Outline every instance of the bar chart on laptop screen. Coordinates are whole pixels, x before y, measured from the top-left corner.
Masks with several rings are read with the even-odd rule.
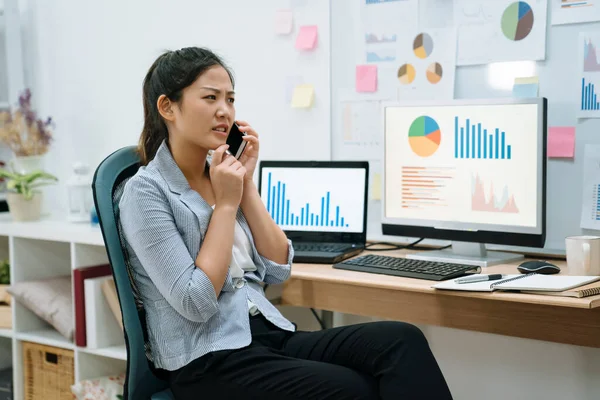
[[[360,169],[320,168],[263,168],[261,182],[261,195],[263,202],[274,221],[285,230],[306,231],[341,232],[363,232],[363,219],[365,180],[365,171]]]

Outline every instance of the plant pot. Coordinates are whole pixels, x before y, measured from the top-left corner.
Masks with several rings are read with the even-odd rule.
[[[35,155],[33,156],[15,156],[11,161],[11,165],[14,171],[18,173],[25,174],[38,170],[44,170],[44,155]]]
[[[9,207],[9,211],[14,221],[32,221],[37,220],[41,217],[42,196],[42,192],[34,192],[34,193],[31,199],[27,200],[20,194],[16,193],[7,193],[7,200]]]

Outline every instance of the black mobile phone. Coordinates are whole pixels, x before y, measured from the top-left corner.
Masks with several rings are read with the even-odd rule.
[[[247,142],[242,139],[246,134],[240,131],[238,125],[234,123],[232,126],[227,138],[226,142],[229,146],[227,152],[232,155],[237,159],[241,156],[247,144]]]

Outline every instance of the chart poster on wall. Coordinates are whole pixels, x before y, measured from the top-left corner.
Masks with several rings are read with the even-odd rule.
[[[454,21],[458,29],[457,65],[472,65],[485,64],[493,62],[535,60],[545,60],[547,7],[547,0],[526,0],[522,1],[508,0],[455,0],[454,15]]]
[[[596,0],[552,0],[552,19],[551,23],[554,25],[571,24],[600,21],[600,1]]]
[[[598,54],[598,44],[600,44],[600,31],[598,32],[581,32],[579,36],[578,45],[578,54],[579,88],[578,111],[577,116],[580,118],[600,118],[600,54]]]
[[[359,14],[362,19],[362,30],[357,31],[358,48],[360,53],[357,62],[384,66],[396,63],[396,48],[400,29],[415,28],[418,21],[418,2],[414,0],[360,0],[360,7]]]
[[[456,64],[456,32],[455,28],[421,31],[415,31],[401,35],[397,45],[397,59],[395,67],[391,70],[387,67],[381,67],[380,78],[384,83],[388,78],[393,75],[394,83],[398,89],[398,100],[454,99],[455,68]]]
[[[596,145],[586,145],[584,151],[582,207],[580,228],[589,229],[600,230],[600,146]]]

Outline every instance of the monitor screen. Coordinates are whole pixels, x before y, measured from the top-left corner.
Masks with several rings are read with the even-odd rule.
[[[544,138],[541,102],[481,104],[474,101],[460,104],[408,106],[392,105],[384,107],[385,137],[383,223],[454,230],[508,232],[527,234],[542,234],[542,182]]]
[[[367,173],[365,168],[322,168],[300,167],[271,167],[261,167],[260,188],[261,197],[268,211],[276,223],[285,231],[337,232],[354,233],[362,233],[364,227],[365,197]]]

